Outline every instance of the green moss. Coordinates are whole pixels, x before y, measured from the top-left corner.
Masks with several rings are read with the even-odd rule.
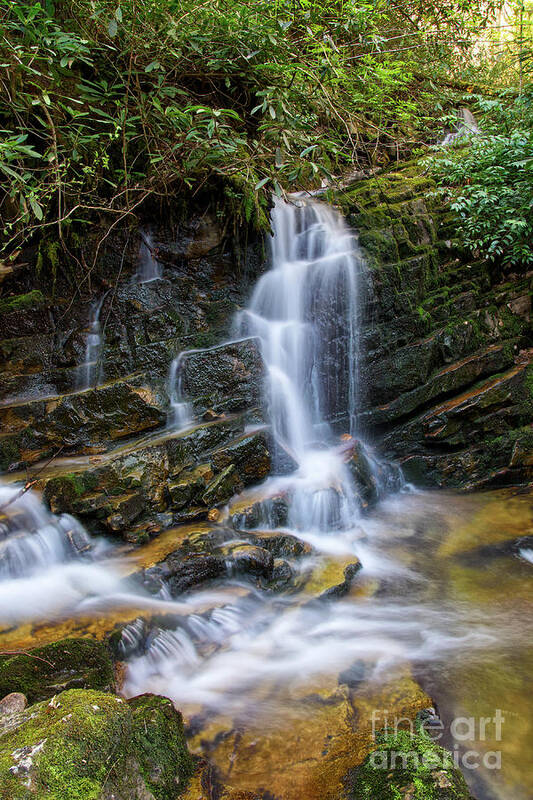
[[[114,686],[113,668],[110,655],[104,644],[88,639],[78,639],[70,638],[29,651],[31,652],[10,656],[0,656],[0,697],[12,692],[22,692],[32,702],[46,699],[67,688],[87,688],[108,690]]]
[[[378,231],[365,231],[360,234],[359,240],[361,247],[365,250],[366,254],[380,263],[398,262],[399,256],[398,246],[392,229],[385,229]]]
[[[170,700],[155,695],[144,695],[133,699],[129,703],[133,716],[134,730],[133,743],[145,782],[157,800],[175,797],[176,787],[179,791],[184,789],[193,771],[192,761],[186,747],[181,714],[175,710]]]
[[[104,796],[122,798],[149,797],[148,791],[158,800],[174,800],[185,786],[192,771],[192,762],[186,747],[181,717],[166,698],[143,696],[129,704],[114,695],[88,690],[70,690],[57,695],[54,699],[32,706],[14,720],[14,726],[0,734],[0,796],[16,800],[95,800]],[[22,757],[31,760],[28,785],[28,771],[18,768]]]
[[[216,333],[211,331],[205,331],[196,335],[193,342],[193,346],[197,348],[204,348],[211,347],[217,344],[218,338]]]
[[[7,298],[0,300],[0,313],[9,313],[23,310],[34,309],[45,304],[46,300],[41,291],[35,289],[28,293]]]
[[[97,483],[89,473],[85,474],[77,474],[71,473],[59,477],[53,478],[47,482],[43,495],[44,498],[54,513],[73,512],[76,500],[83,496],[86,492],[95,488]]]
[[[454,766],[451,754],[433,742],[426,734],[419,730],[416,734],[401,730],[393,735],[382,734],[378,738],[378,745],[376,749],[355,772],[352,800],[401,800],[408,797],[412,800],[469,800],[471,796],[461,772]]]

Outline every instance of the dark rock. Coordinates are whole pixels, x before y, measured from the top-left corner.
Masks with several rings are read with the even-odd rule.
[[[173,596],[177,596],[194,587],[199,586],[208,581],[219,578],[226,574],[226,563],[224,558],[210,555],[193,555],[184,557],[178,553],[168,557],[164,563],[168,572],[168,586]]]
[[[260,402],[263,377],[263,365],[257,338],[250,338],[236,343],[224,344],[206,350],[194,351],[184,357],[181,369],[181,385],[185,396],[192,398],[197,411],[202,412],[208,410],[236,412],[257,406]]]
[[[202,502],[207,506],[219,505],[225,503],[235,494],[243,489],[244,487],[237,470],[233,464],[230,464],[208,484],[206,490],[202,496]]]
[[[272,555],[269,551],[257,546],[249,545],[241,545],[231,549],[231,569],[234,574],[247,574],[256,575],[268,579],[272,578],[274,560]]]

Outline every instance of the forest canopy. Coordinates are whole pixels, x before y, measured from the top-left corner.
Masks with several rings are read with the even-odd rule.
[[[388,1],[248,0],[18,0],[0,0],[0,77],[2,85],[0,164],[4,184],[0,205],[5,252],[14,251],[36,234],[51,233],[63,244],[73,231],[104,215],[113,224],[133,219],[149,198],[167,198],[178,192],[198,193],[210,189],[237,222],[265,229],[270,193],[315,187],[351,172],[384,165],[443,139],[447,117],[471,95],[473,107],[488,97],[497,98],[502,109],[531,93],[531,8],[523,3],[503,5],[495,0]]]

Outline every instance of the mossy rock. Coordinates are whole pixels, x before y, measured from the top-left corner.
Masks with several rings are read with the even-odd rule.
[[[115,695],[89,690],[75,690],[62,692],[51,700],[35,704],[19,714],[4,718],[0,726],[0,796],[16,800],[174,800],[186,786],[192,771],[192,762],[185,743],[181,716],[166,698],[144,695],[128,703]]]
[[[80,688],[110,691],[114,685],[113,665],[109,651],[104,644],[88,639],[68,638],[49,645],[36,648],[27,653],[5,656],[0,656],[0,697],[12,692],[23,692],[30,703],[41,701],[67,689]]]
[[[378,739],[378,746],[355,771],[351,800],[472,800],[464,778],[458,768],[454,766],[452,754],[436,744],[423,732],[413,733],[406,731],[399,731],[394,735],[381,735]]]
[[[0,300],[0,314],[2,314],[37,308],[45,304],[46,300],[41,291],[35,289],[27,293],[6,298]]]

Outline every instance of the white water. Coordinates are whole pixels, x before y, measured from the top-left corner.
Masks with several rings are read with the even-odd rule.
[[[37,493],[30,491],[22,492],[21,487],[0,484],[0,626],[11,625],[26,621],[38,621],[99,614],[117,608],[136,608],[156,612],[189,615],[199,608],[226,601],[232,591],[202,591],[191,594],[182,602],[168,601],[165,597],[148,595],[122,575],[127,562],[105,557],[112,552],[111,545],[100,538],[91,537],[79,522],[68,514],[54,515],[44,505]]]
[[[154,248],[153,239],[151,233],[147,231],[140,231],[141,241],[139,252],[138,267],[135,279],[137,283],[148,283],[160,279],[162,275],[161,265],[154,256]]]
[[[295,200],[289,204],[276,199],[272,215],[272,267],[258,282],[248,308],[236,319],[240,335],[253,335],[259,338],[266,370],[265,406],[279,457],[288,452],[298,466],[286,485],[290,495],[290,526],[301,531],[329,531],[333,528],[350,529],[357,514],[357,504],[351,478],[329,424],[332,419],[340,420],[347,434],[355,434],[357,413],[360,286],[363,262],[356,238],[334,208],[312,201]]]
[[[466,108],[460,108],[457,112],[457,117],[456,130],[447,134],[442,141],[442,146],[448,146],[462,140],[463,142],[473,135],[477,135],[481,132],[473,114]]]
[[[103,375],[103,370],[101,358],[102,352],[102,334],[100,320],[100,315],[107,292],[99,300],[92,304],[86,337],[84,359],[83,363],[77,368],[77,389],[86,389],[95,386],[102,381]]]
[[[167,419],[167,427],[177,430],[184,430],[192,424],[193,418],[193,411],[192,406],[184,396],[182,388],[182,376],[181,372],[185,358],[190,351],[182,351],[171,363],[168,382],[169,406],[169,411]]]

